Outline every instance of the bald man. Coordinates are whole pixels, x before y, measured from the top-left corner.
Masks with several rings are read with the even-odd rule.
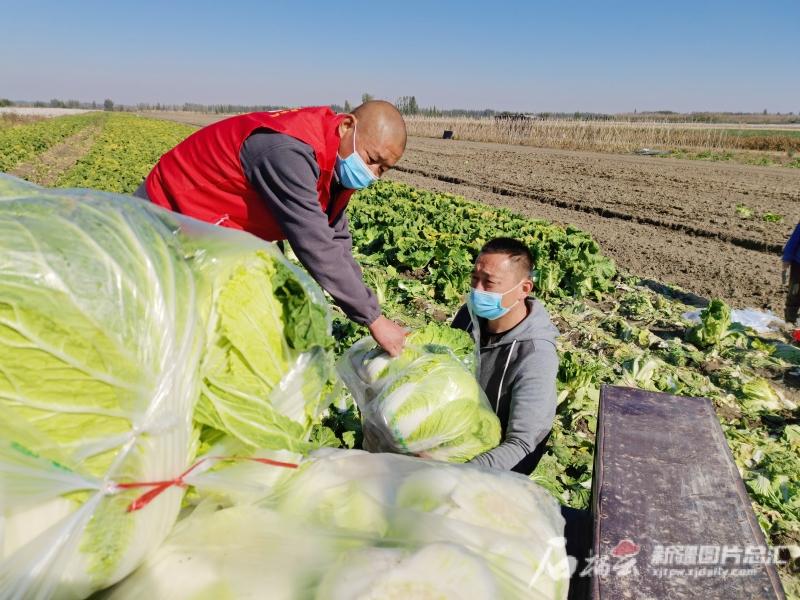
[[[351,320],[368,327],[376,341],[394,357],[402,350],[406,331],[383,315],[373,292],[364,284],[361,270],[352,255],[352,241],[345,209],[352,193],[369,185],[399,161],[406,147],[406,128],[402,117],[394,106],[385,101],[370,101],[359,106],[350,114],[336,114],[326,106],[244,114],[202,128],[163,156],[135,194],[163,207],[213,224],[245,230],[269,241],[287,240],[301,263]]]

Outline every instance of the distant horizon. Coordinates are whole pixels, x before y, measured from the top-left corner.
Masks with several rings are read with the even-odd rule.
[[[476,0],[408,1],[402,5],[346,0],[334,4],[313,0],[300,3],[275,0],[234,0],[223,7],[180,0],[168,3],[143,0],[135,6],[90,0],[75,4],[43,0],[33,9],[21,2],[3,7],[5,29],[0,44],[0,97],[19,98],[106,99],[127,105],[143,103],[182,104],[187,97],[200,104],[269,104],[291,106],[357,103],[364,92],[391,101],[414,94],[419,105],[496,111],[622,114],[647,111],[747,113],[800,113],[800,84],[796,62],[800,3],[796,0],[765,0],[756,5],[742,0],[675,0],[663,6],[626,0],[605,4],[508,0],[490,4]]]
[[[594,115],[672,114],[677,115],[727,114],[734,115],[800,116],[800,112],[761,111],[713,110],[700,110],[680,111],[669,109],[650,109],[625,111],[603,112],[580,110],[513,110],[489,107],[471,108],[459,106],[454,107],[430,106],[420,105],[420,111],[424,112],[434,108],[438,111],[449,112],[481,112],[504,113],[533,114],[553,114],[566,115],[571,114]],[[179,108],[187,105],[191,106],[222,107],[226,106],[239,107],[270,106],[281,107],[304,106],[343,106],[343,102],[333,102],[317,104],[297,104],[293,105],[265,102],[253,104],[248,104],[240,102],[216,102],[212,103],[189,101],[170,103],[141,101],[133,103],[125,102],[119,102],[112,98],[105,98],[101,100],[84,100],[77,98],[60,98],[54,96],[48,99],[15,99],[0,95],[0,100],[8,100],[21,107],[36,104],[44,104],[43,108],[48,108],[50,103],[54,100],[64,102],[76,101],[83,105],[95,103],[101,109],[106,99],[111,99],[115,106],[121,106],[127,108],[137,108],[141,105],[153,107],[157,105]],[[385,100],[394,104],[398,99],[380,98],[375,99]],[[357,107],[361,100],[350,103],[352,107]]]

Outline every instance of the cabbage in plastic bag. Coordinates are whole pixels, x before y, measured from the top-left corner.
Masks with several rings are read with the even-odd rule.
[[[501,426],[476,379],[465,362],[472,359],[472,343],[468,334],[445,326],[432,324],[410,336],[400,357],[391,358],[368,337],[358,342],[343,356],[338,365],[340,374],[353,395],[362,413],[365,449],[375,452],[393,452],[420,455],[449,462],[464,462],[497,446],[501,437]]]
[[[162,547],[136,572],[109,592],[113,600],[268,597],[275,600],[302,598],[324,600],[382,598],[427,598],[493,600],[501,598],[565,599],[571,566],[564,547],[564,523],[555,500],[536,484],[521,475],[465,465],[453,465],[388,454],[372,454],[359,451],[325,450],[315,453],[275,486],[275,490],[260,502],[216,511],[205,504],[178,525]]]
[[[0,591],[8,598],[81,598],[125,576],[165,538],[179,511],[183,489],[171,485],[137,511],[127,510],[149,487],[124,488],[120,484],[174,480],[191,464],[197,442],[192,420],[194,406],[204,390],[197,418],[205,425],[202,436],[229,437],[266,447],[292,449],[306,446],[310,428],[319,411],[321,382],[326,376],[329,321],[321,291],[304,275],[286,263],[273,246],[248,235],[180,217],[137,199],[85,190],[46,190],[0,174]],[[259,303],[250,296],[256,291],[266,299]],[[259,355],[269,349],[269,362]]]

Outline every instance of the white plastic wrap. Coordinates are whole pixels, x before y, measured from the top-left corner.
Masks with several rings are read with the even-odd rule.
[[[217,299],[226,282],[244,269],[279,265],[292,276],[287,286],[301,289],[310,299],[320,336],[329,336],[330,322],[322,292],[306,275],[288,263],[273,246],[249,235],[184,218],[133,198],[85,190],[46,190],[0,174],[0,598],[13,599],[82,598],[123,578],[159,546],[178,516],[184,488],[169,484],[135,510],[134,502],[159,482],[175,481],[192,464],[198,443],[191,420],[202,386],[214,374],[207,361],[210,351],[230,342]],[[274,397],[249,396],[245,376],[223,382],[229,392],[243,397],[236,410],[261,414],[268,407],[288,443],[306,438],[327,367],[327,355],[310,342],[304,352],[287,347],[288,334],[281,329],[283,352],[277,361]],[[262,321],[252,324],[254,333],[274,335],[273,323]],[[311,337],[309,332],[297,332],[296,339]]]
[[[362,414],[365,449],[374,452],[391,452],[417,455],[450,462],[464,462],[499,445],[501,434],[500,424],[477,380],[464,363],[443,346],[407,344],[401,356],[392,359],[378,347],[370,336],[356,343],[338,362],[338,371],[354,397]]]
[[[735,309],[731,310],[731,321],[752,329],[760,334],[764,334],[774,331],[779,331],[786,326],[785,322],[771,311],[764,311],[752,308],[747,308],[743,309]],[[685,312],[680,316],[693,324],[701,323],[700,316],[702,310],[697,310]]]
[[[166,542],[141,568],[102,597],[118,600],[145,598],[180,600],[197,598],[247,598],[341,600],[376,598],[508,599],[565,600],[573,564],[565,554],[564,522],[554,497],[522,475],[463,465],[453,465],[388,454],[371,454],[359,451],[330,450],[315,453],[297,469],[279,480],[274,490],[260,502],[218,510],[207,502],[178,524]]]

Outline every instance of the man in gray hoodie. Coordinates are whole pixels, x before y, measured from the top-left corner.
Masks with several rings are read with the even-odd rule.
[[[530,295],[534,286],[530,276],[534,262],[530,251],[522,242],[509,238],[497,238],[486,243],[477,258],[473,271],[469,300],[456,314],[451,326],[473,333],[479,348],[479,366],[478,379],[501,423],[504,438],[499,446],[472,459],[473,464],[530,474],[540,460],[554,420],[557,401],[556,380],[559,363],[555,340],[559,333],[542,304]]]

